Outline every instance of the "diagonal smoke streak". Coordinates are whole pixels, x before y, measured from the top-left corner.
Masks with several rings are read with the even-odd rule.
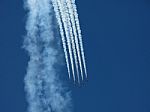
[[[51,0],[54,2],[55,2],[54,10],[57,9],[57,12],[55,11],[57,18],[58,23],[59,25],[59,29],[61,25],[60,33],[63,32],[62,40],[63,44],[64,51],[68,48],[69,54],[68,58],[70,58],[72,72],[74,81],[76,80],[75,74],[74,63],[75,60],[75,66],[76,66],[78,82],[80,83],[80,80],[78,68],[78,62],[79,60],[79,64],[81,75],[82,81],[84,78],[83,73],[83,69],[84,67],[84,71],[87,78],[87,73],[85,59],[83,47],[81,32],[77,11],[76,7],[75,2],[74,0],[55,0],[57,1]],[[67,64],[68,59],[67,59],[65,55],[66,60],[67,68],[70,68],[69,63]],[[63,40],[67,40],[67,46],[66,43],[64,44]],[[69,70],[68,74],[70,79],[70,69],[67,70]],[[66,49],[65,49],[64,45],[65,46],[66,44]],[[82,61],[83,63],[83,68],[82,67]],[[58,18],[59,15],[59,20]]]
[[[66,19],[67,19],[64,7],[62,4],[63,4],[62,0],[56,0],[57,2],[57,4],[59,8],[62,19],[62,20],[64,27],[67,41],[67,43],[69,51],[70,58],[72,70],[74,82],[76,78],[75,77],[74,63],[73,59],[73,55],[71,47],[71,42],[69,34],[68,27]]]
[[[62,39],[63,49],[65,54],[65,58],[67,67],[69,77],[70,79],[70,72],[69,61],[68,58],[69,60],[68,56],[66,44],[66,40],[64,34],[63,26],[61,21],[61,17],[59,13],[60,13],[58,8],[56,0],[52,0],[52,2],[54,9],[57,21],[59,26],[60,34]]]
[[[71,100],[69,93],[66,89],[62,87],[62,84],[57,73],[55,68],[53,67],[58,63],[57,60],[56,55],[57,55],[59,51],[53,47],[52,43],[53,43],[55,39],[53,34],[52,17],[52,7],[51,0],[26,0],[25,3],[26,7],[28,10],[28,16],[26,28],[27,32],[27,36],[25,37],[24,44],[24,48],[27,50],[30,57],[30,60],[28,64],[27,73],[25,77],[25,89],[27,94],[27,98],[29,105],[28,112],[70,112],[70,108],[71,104],[70,100]]]
[[[76,25],[79,38],[80,47],[82,56],[83,64],[86,77],[87,77],[87,73],[85,60],[85,56],[83,47],[82,38],[80,26],[79,19],[77,11],[77,6],[76,8],[75,0],[71,0],[71,3],[73,7],[74,14]]]
[[[74,56],[75,62],[75,64],[77,72],[78,83],[80,83],[80,80],[78,68],[78,62],[76,50],[75,46],[75,42],[73,34],[73,30],[71,24],[71,20],[69,14],[69,12],[66,5],[67,5],[65,1],[64,2],[63,1],[66,15],[67,18],[66,18],[68,26],[68,28],[70,35],[72,46]]]
[[[79,45],[77,32],[76,27],[75,21],[74,18],[74,14],[72,5],[70,0],[66,0],[67,5],[69,12],[71,22],[73,30],[75,41],[77,52],[79,63],[81,73],[82,81],[84,77],[83,76],[82,66],[81,57]]]

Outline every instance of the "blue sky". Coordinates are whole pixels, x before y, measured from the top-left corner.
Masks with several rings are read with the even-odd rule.
[[[77,87],[69,83],[73,94],[74,110],[76,112],[146,112],[150,112],[150,43],[150,1],[146,0],[81,0],[77,0],[78,12],[79,12],[82,31],[84,39],[84,43],[89,77],[88,81],[81,87]],[[0,21],[0,49],[1,53],[0,58],[0,89],[1,87],[0,96],[0,112],[25,112],[27,107],[24,90],[24,85],[23,80],[25,73],[27,65],[28,57],[25,51],[21,48],[23,39],[22,35],[25,35],[25,23],[26,13],[23,8],[23,0],[0,0],[0,12],[1,16]]]

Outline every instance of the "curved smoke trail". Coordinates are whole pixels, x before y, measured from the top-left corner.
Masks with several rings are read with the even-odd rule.
[[[56,57],[56,56],[59,52],[58,50],[54,48],[53,43],[55,39],[54,37],[52,16],[52,7],[51,0],[26,0],[25,3],[26,7],[28,10],[28,16],[26,28],[27,32],[27,36],[25,38],[24,44],[24,48],[28,51],[30,58],[30,60],[28,64],[27,74],[25,77],[25,89],[27,93],[27,97],[29,105],[28,111],[31,112],[70,112],[71,100],[69,92],[64,88],[63,87],[55,68],[54,69],[54,65],[58,63]]]
[[[85,78],[87,78],[87,74],[85,58],[83,46],[82,39],[81,31],[80,27],[79,20],[77,12],[77,9],[75,4],[75,0],[52,0],[53,6],[55,11],[55,15],[58,23],[61,35],[63,46],[66,59],[66,63],[68,71],[69,77],[70,79],[71,75],[70,73],[72,72],[72,76],[74,81],[76,81],[76,76],[79,84],[80,82],[80,75],[82,79],[82,82],[84,79],[84,73],[86,77]],[[74,65],[76,67],[76,71],[74,67]],[[79,70],[77,69],[80,69],[80,73],[79,75]],[[70,67],[71,65],[71,69],[70,71]],[[83,74],[83,70],[84,68],[84,72]]]
[[[69,15],[69,11],[67,9],[67,5],[65,1],[63,2],[64,4],[64,6],[66,17],[68,29],[70,35],[71,43],[73,51],[75,63],[77,73],[77,77],[79,84],[80,82],[80,80],[78,68],[78,62],[76,50],[75,46],[75,42],[73,34],[73,29],[71,25],[71,20]]]
[[[57,2],[54,0],[52,0],[52,2],[54,9],[55,14],[58,22],[60,33],[62,40],[63,48],[65,56],[66,63],[69,77],[70,79],[71,76],[69,63],[67,49],[66,44],[65,33],[64,35],[63,25],[61,21],[61,17],[59,13],[59,9],[57,5]]]
[[[83,73],[82,68],[83,70],[82,66],[81,57],[79,45],[78,38],[77,30],[75,22],[73,9],[72,4],[70,0],[66,0],[66,4],[68,8],[68,12],[70,16],[70,20],[72,25],[73,32],[75,39],[75,45],[77,52],[77,57],[78,55],[79,64],[81,73],[82,81],[84,77],[83,78]]]
[[[83,45],[82,40],[82,38],[80,26],[79,19],[77,11],[77,8],[75,4],[75,0],[70,0],[73,7],[74,15],[77,29],[77,34],[78,32],[80,46],[82,57],[84,69],[86,77],[87,78],[88,77],[86,67],[85,57]]]
[[[67,19],[65,12],[63,5],[63,4],[62,0],[56,0],[57,2],[57,4],[59,8],[61,14],[63,25],[64,23],[64,28],[66,36],[67,43],[69,51],[70,58],[72,71],[74,82],[75,80],[75,72],[74,68],[73,55],[71,47],[71,41],[70,36],[68,30],[67,22],[66,17]]]

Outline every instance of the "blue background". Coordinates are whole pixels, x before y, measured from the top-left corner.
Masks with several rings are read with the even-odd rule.
[[[72,86],[74,107],[75,112],[150,112],[150,43],[150,0],[77,0],[78,10],[80,17],[81,26],[84,38],[84,42],[89,78],[87,83],[80,87]],[[25,35],[25,23],[26,13],[23,8],[23,0],[0,0],[0,72],[0,112],[26,112],[27,104],[25,99],[24,86],[23,80],[26,70],[27,65],[28,57],[25,51],[21,48],[23,39],[22,36]]]

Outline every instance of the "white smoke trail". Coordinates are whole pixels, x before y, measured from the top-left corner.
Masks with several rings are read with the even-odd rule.
[[[68,29],[68,25],[66,19],[67,19],[65,11],[63,4],[64,3],[60,0],[56,0],[57,2],[57,4],[59,8],[62,19],[62,20],[64,27],[67,41],[67,43],[69,51],[70,58],[72,70],[72,71],[74,82],[76,78],[75,77],[75,73],[74,66],[73,55],[72,57],[73,53],[72,55],[71,42],[70,37]]]
[[[72,5],[70,0],[66,0],[67,5],[69,12],[70,17],[73,29],[73,30],[75,41],[77,52],[79,63],[81,73],[82,81],[84,77],[83,78],[82,64],[81,59],[80,55],[81,57],[80,51],[78,39],[77,31],[76,30],[76,26],[74,18],[74,14]]]
[[[70,35],[72,46],[74,56],[75,64],[77,72],[78,83],[80,83],[80,80],[78,68],[78,62],[76,50],[75,46],[75,42],[73,34],[73,28],[72,30],[71,19],[70,18],[68,9],[66,5],[67,5],[65,1],[63,1],[64,5],[63,3],[66,15],[67,25],[68,23],[68,28]]]
[[[71,99],[69,93],[63,87],[55,68],[53,66],[57,64],[57,60],[56,55],[57,55],[59,51],[53,47],[52,43],[53,43],[55,39],[53,33],[52,24],[52,5],[50,0],[26,0],[26,7],[28,10],[28,18],[26,28],[27,32],[27,36],[25,38],[24,44],[24,48],[28,51],[30,58],[30,60],[28,64],[27,74],[25,77],[25,89],[27,93],[27,97],[29,105],[28,112],[70,112],[70,108],[69,107],[71,103],[70,101]]]
[[[66,44],[66,40],[65,40],[63,26],[61,21],[61,17],[59,13],[60,13],[58,8],[56,0],[52,0],[52,2],[54,9],[56,17],[58,23],[61,36],[62,40],[63,48],[64,50],[66,63],[69,77],[69,79],[71,75],[70,74],[70,70],[69,62],[68,58],[69,60],[68,56]]]
[[[76,25],[79,38],[80,47],[82,56],[83,64],[86,77],[87,77],[87,73],[85,60],[85,56],[83,47],[82,38],[80,26],[79,19],[77,11],[77,6],[76,8],[75,0],[71,0],[74,12],[74,14]]]

